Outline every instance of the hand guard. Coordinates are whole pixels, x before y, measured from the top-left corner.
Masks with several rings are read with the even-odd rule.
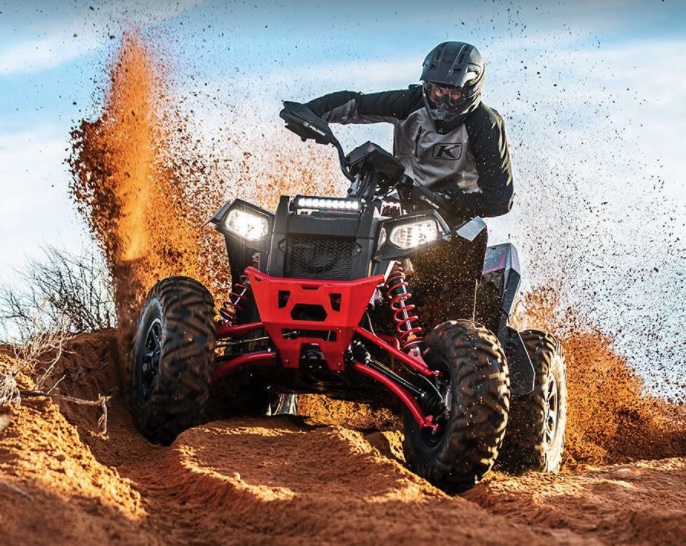
[[[290,101],[284,101],[284,106],[279,115],[286,123],[286,128],[298,135],[303,141],[312,139],[321,144],[331,144],[335,139],[328,124],[323,120],[314,114],[306,105]]]

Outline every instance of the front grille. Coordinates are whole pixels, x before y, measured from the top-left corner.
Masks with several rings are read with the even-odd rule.
[[[286,275],[290,277],[311,279],[334,280],[349,280],[351,275],[352,257],[355,244],[354,240],[329,238],[319,238],[308,236],[288,237],[286,265]]]

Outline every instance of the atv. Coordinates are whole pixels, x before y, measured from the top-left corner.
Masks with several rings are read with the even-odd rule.
[[[346,155],[327,124],[298,103],[285,102],[281,116],[299,137],[335,147],[349,187],[346,197],[282,196],[274,214],[239,198],[224,205],[210,221],[225,238],[233,282],[229,300],[215,313],[214,298],[202,284],[188,277],[169,277],[157,283],[148,294],[139,319],[132,352],[132,410],[135,426],[151,441],[169,445],[179,433],[203,421],[210,401],[220,406],[224,415],[267,415],[302,393],[320,393],[336,399],[366,402],[402,411],[404,422],[403,454],[410,469],[445,491],[456,492],[473,486],[491,469],[499,456],[504,468],[558,471],[563,447],[566,410],[565,366],[562,346],[553,336],[537,331],[518,332],[508,324],[521,279],[516,249],[509,243],[486,247],[486,225],[478,216],[451,226],[439,207],[409,181],[399,160],[369,141]],[[449,279],[462,278],[457,287],[473,286],[468,311],[454,311]],[[451,253],[450,267],[477,272],[425,274],[437,262],[446,263],[446,248]],[[413,269],[413,263],[425,263],[424,271]]]

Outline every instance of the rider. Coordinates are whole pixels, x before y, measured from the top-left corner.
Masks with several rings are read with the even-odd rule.
[[[385,91],[366,95],[348,91],[330,93],[305,104],[313,113],[328,122],[345,124],[388,122],[394,125],[394,155],[404,166],[407,174],[416,184],[434,192],[435,201],[455,220],[477,216],[488,217],[503,215],[511,209],[513,192],[511,163],[503,120],[498,113],[481,102],[485,71],[483,59],[476,47],[462,42],[444,42],[435,47],[424,60],[421,77],[422,85],[412,85],[406,90]]]
[[[422,85],[410,85],[408,89],[366,94],[344,91],[324,95],[305,104],[313,113],[328,122],[345,124],[389,122],[394,126],[393,155],[404,165],[406,174],[414,181],[414,186],[399,188],[400,197],[407,199],[419,191],[438,205],[443,216],[453,227],[475,216],[492,217],[506,214],[511,209],[513,193],[511,162],[503,120],[498,113],[481,102],[485,71],[484,60],[475,46],[461,42],[444,42],[435,47],[424,60],[421,77]],[[452,308],[442,310],[432,323],[449,318],[475,318],[475,298],[486,246],[485,230],[472,244],[466,244],[455,236],[449,245],[438,246],[413,258],[415,289],[427,308],[435,311],[436,306],[428,302],[433,295],[452,302]]]

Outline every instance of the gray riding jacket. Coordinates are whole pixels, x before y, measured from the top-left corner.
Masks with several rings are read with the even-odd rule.
[[[394,126],[393,154],[405,167],[406,174],[422,185],[447,197],[460,213],[488,217],[503,215],[511,209],[513,193],[512,172],[504,122],[497,112],[482,103],[453,130],[445,134],[438,133],[424,103],[421,86],[414,85],[405,90],[388,91],[366,95],[347,91],[336,92],[313,100],[306,104],[315,114],[328,122],[345,124],[389,122]]]

